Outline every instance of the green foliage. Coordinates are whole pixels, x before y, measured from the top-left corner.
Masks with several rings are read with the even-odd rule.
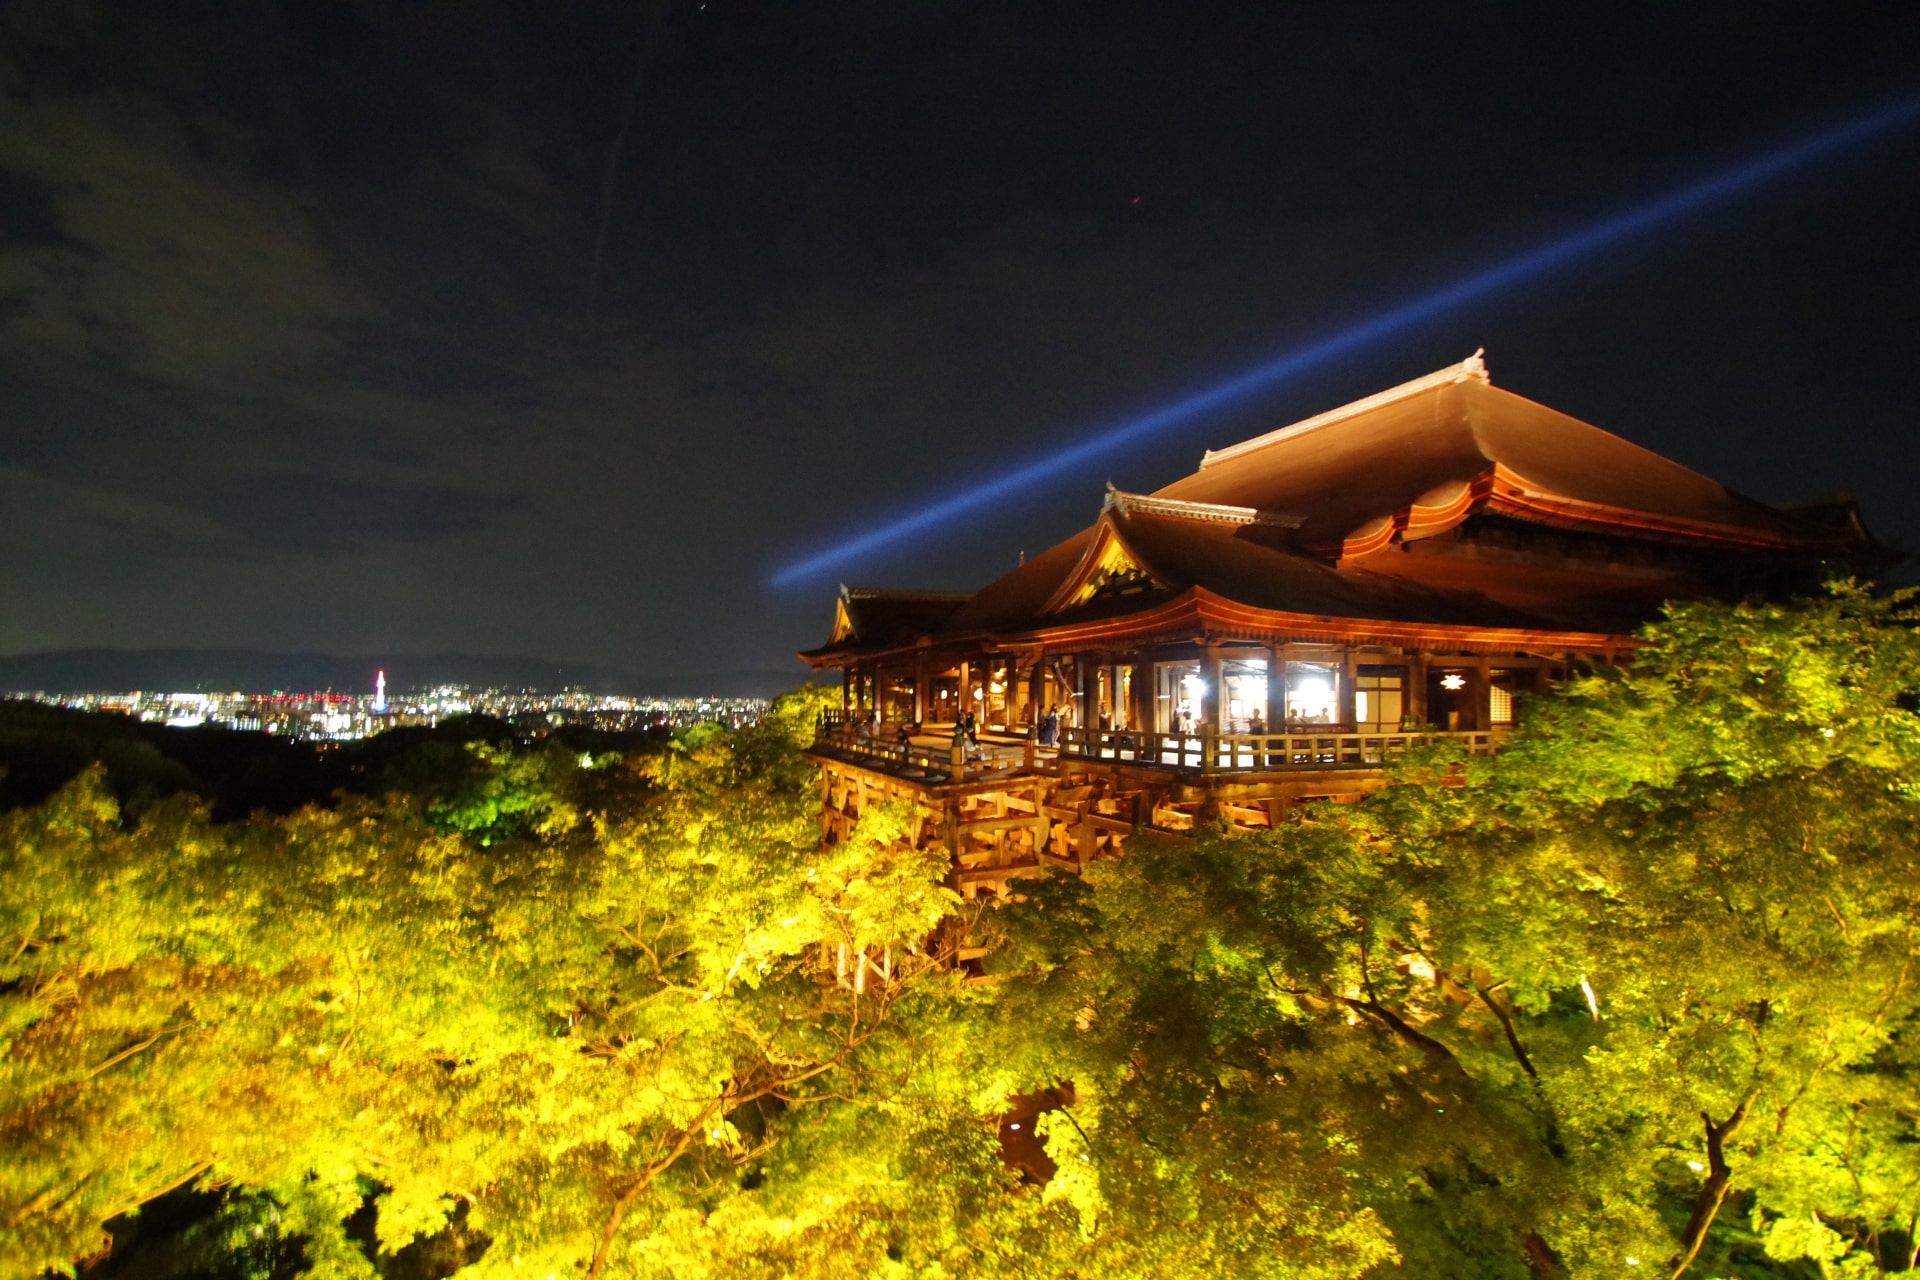
[[[1090,869],[1090,889],[1048,885],[1002,919],[1003,1011],[1020,1030],[992,1047],[1029,1079],[1072,1079],[1076,1141],[1091,1160],[1066,1194],[1097,1235],[1149,1240],[1164,1264],[1173,1237],[1236,1274],[1506,1275],[1771,1274],[1788,1262],[1836,1277],[1908,1268],[1920,1202],[1920,1102],[1911,1065],[1920,1007],[1915,928],[1920,892],[1919,644],[1905,599],[1848,589],[1794,607],[1678,607],[1655,629],[1631,670],[1601,672],[1534,706],[1516,743],[1492,759],[1437,756],[1406,762],[1398,783],[1363,806],[1323,806],[1271,834],[1203,832],[1180,844],[1136,837],[1122,860]],[[1118,1257],[1117,1271],[1156,1275],[1138,1258]]]
[[[406,1275],[430,1254],[463,1275],[1070,1277],[1860,1276],[1910,1270],[1920,1205],[1920,967],[1915,964],[1920,875],[1920,644],[1907,600],[1845,589],[1790,607],[1680,606],[1649,632],[1632,669],[1599,671],[1527,707],[1520,735],[1496,758],[1413,758],[1366,804],[1316,807],[1273,832],[1136,838],[1087,878],[1025,881],[1022,902],[972,915],[948,888],[945,852],[907,850],[905,814],[880,806],[841,844],[820,845],[816,777],[803,756],[821,695],[795,696],[752,730],[683,732],[652,751],[622,755],[494,741],[401,743],[335,805],[223,824],[189,794],[150,801],[131,820],[97,770],[0,822],[0,1215],[0,1274],[24,1276],[96,1253],[103,1226],[176,1183],[228,1187],[219,1213],[151,1248],[157,1275],[228,1250],[229,1274]],[[1040,1088],[1059,1103],[1035,1120],[1059,1169],[1042,1185],[999,1161],[994,1118]],[[964,933],[993,942],[985,978],[970,981],[928,948]]]
[[[11,1228],[0,1241],[0,1273],[27,1276],[98,1252],[102,1225],[183,1182],[223,1183],[263,1193],[316,1276],[371,1276],[374,1260],[344,1226],[372,1189],[378,1195],[374,1259],[442,1229],[453,1212],[491,1242],[474,1273],[572,1269],[605,1248],[628,1271],[688,1232],[677,1216],[764,1158],[799,1118],[903,1074],[901,1006],[953,977],[912,949],[957,903],[939,884],[946,869],[921,855],[888,859],[866,838],[818,859],[812,776],[793,748],[810,708],[784,704],[762,727],[688,737],[670,752],[603,764],[544,751],[471,750],[455,772],[459,784],[416,799],[343,799],[338,806],[221,825],[189,795],[158,802],[129,824],[95,768],[39,806],[0,817],[0,936],[9,940],[0,989],[0,1199]],[[889,977],[855,990],[832,979],[841,946],[890,948]]]

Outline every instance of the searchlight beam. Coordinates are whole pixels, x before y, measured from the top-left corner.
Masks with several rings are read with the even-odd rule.
[[[781,568],[769,580],[773,587],[789,587],[811,580],[872,552],[889,547],[1184,422],[1220,410],[1323,365],[1516,286],[1568,266],[1599,251],[1725,201],[1912,123],[1920,114],[1920,94],[1676,189],[1636,208],[1612,216],[1463,277],[1432,292],[1403,302],[1373,317],[1091,435],[1079,443],[1036,458],[962,492],[932,502]]]

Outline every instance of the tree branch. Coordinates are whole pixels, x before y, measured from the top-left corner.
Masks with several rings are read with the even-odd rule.
[[[1491,989],[1482,982],[1478,974],[1470,971],[1469,975],[1477,995],[1498,1020],[1514,1057],[1530,1079],[1537,1085],[1539,1081],[1539,1076],[1514,1028],[1510,1014],[1495,1001]]]
[[[830,1058],[789,1074],[775,1072],[755,1085],[739,1079],[705,1104],[697,1118],[682,1128],[663,1152],[644,1169],[638,1179],[616,1198],[592,1260],[585,1274],[585,1280],[596,1280],[603,1269],[624,1217],[640,1194],[685,1154],[714,1116],[766,1096],[786,1098],[784,1091],[841,1067],[854,1052],[881,1030],[879,1021],[862,1028],[857,1017],[851,1020],[842,1046]]]
[[[1466,1071],[1452,1050],[1443,1043],[1417,1030],[1395,1011],[1376,1000],[1366,1000],[1336,995],[1333,999],[1354,1009],[1368,1014],[1380,1020],[1405,1042],[1420,1050],[1426,1055],[1464,1075]]]
[[[92,1079],[120,1063],[142,1052],[156,1043],[167,1034],[182,1029],[178,1027],[168,1027],[156,1032],[148,1038],[132,1045],[110,1057],[86,1073],[83,1079]]]
[[[8,966],[17,963],[29,948],[39,944],[34,937],[31,929],[23,933],[19,944],[9,957],[7,962]],[[40,921],[37,916],[33,926],[37,928]]]
[[[1681,1240],[1683,1251],[1674,1261],[1669,1280],[1676,1280],[1686,1272],[1696,1258],[1715,1219],[1731,1187],[1732,1172],[1725,1159],[1725,1142],[1743,1123],[1758,1093],[1757,1085],[1739,1103],[1725,1121],[1716,1122],[1704,1110],[1700,1115],[1705,1127],[1706,1147],[1709,1163],[1708,1175],[1697,1196]]]
[[[1302,989],[1283,987],[1264,965],[1263,971],[1276,991],[1295,996],[1341,1003],[1380,1020],[1402,1039],[1429,1056],[1450,1066],[1464,1077],[1467,1073],[1453,1051],[1443,1043],[1418,1031],[1395,1011],[1376,1000],[1334,995],[1325,986],[1317,993]]]
[[[1535,1275],[1546,1277],[1561,1277],[1566,1274],[1565,1267],[1551,1247],[1537,1231],[1528,1230],[1523,1233],[1521,1239],[1522,1249],[1526,1256],[1529,1268]]]
[[[664,1155],[649,1164],[640,1177],[615,1200],[592,1261],[586,1272],[587,1280],[595,1280],[603,1268],[614,1240],[627,1212],[636,1198],[662,1173],[681,1157],[691,1145],[697,1135],[730,1095],[723,1093],[708,1103],[697,1118],[683,1129]]]

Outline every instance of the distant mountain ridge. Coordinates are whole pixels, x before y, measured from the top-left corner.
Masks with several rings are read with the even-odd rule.
[[[0,656],[0,691],[16,693],[104,690],[288,692],[327,691],[371,694],[376,670],[386,671],[389,690],[444,684],[551,691],[571,686],[597,692],[642,695],[768,697],[798,687],[808,679],[805,670],[748,670],[657,676],[602,665],[561,663],[529,657],[493,657],[458,653],[343,656],[313,652],[277,653],[253,650],[150,649],[128,650],[93,648]]]

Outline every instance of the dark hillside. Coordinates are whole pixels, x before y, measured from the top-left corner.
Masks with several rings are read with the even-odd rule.
[[[209,801],[217,821],[237,820],[261,809],[282,814],[308,804],[327,804],[339,790],[368,795],[402,790],[428,799],[448,787],[466,786],[471,742],[503,750],[536,741],[504,722],[481,716],[458,717],[436,726],[399,729],[358,742],[320,745],[218,727],[172,728],[111,713],[85,712],[20,700],[0,699],[0,811],[38,803],[93,763],[105,765],[110,788],[130,818],[163,796],[186,792]],[[652,731],[619,733],[572,727],[536,739],[547,746],[577,754],[640,754],[655,749],[668,735]]]

